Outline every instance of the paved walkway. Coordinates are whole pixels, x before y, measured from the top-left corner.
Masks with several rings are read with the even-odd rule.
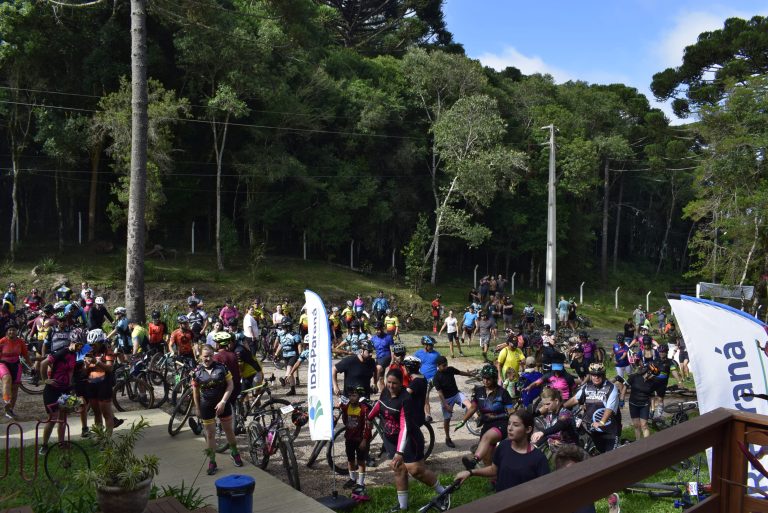
[[[150,423],[136,451],[137,455],[154,454],[160,458],[160,472],[153,482],[159,487],[166,485],[180,486],[182,482],[187,486],[199,487],[201,496],[210,496],[205,500],[216,509],[218,501],[214,484],[216,479],[232,474],[244,474],[255,478],[255,489],[253,497],[253,512],[276,512],[328,513],[332,511],[311,498],[295,490],[283,482],[251,464],[247,457],[244,457],[245,466],[240,468],[235,467],[228,455],[217,455],[219,470],[215,476],[208,476],[205,471],[207,467],[207,460],[204,454],[204,442],[202,437],[197,437],[187,428],[175,437],[169,437],[167,430],[169,415],[159,410],[148,410],[141,412],[122,412],[118,415],[127,422],[116,431],[118,433],[143,415]],[[30,443],[34,444],[35,432],[35,422],[23,422],[25,444]],[[13,429],[11,433],[11,446],[18,446],[18,429]],[[78,430],[72,428],[72,440],[79,440]],[[0,434],[5,437],[6,424],[0,424]],[[55,440],[55,433],[51,439]],[[40,434],[42,438],[42,425]]]

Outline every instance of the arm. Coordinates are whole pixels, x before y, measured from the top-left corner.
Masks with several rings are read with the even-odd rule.
[[[234,385],[231,373],[227,372],[226,383],[227,381],[227,387],[220,402],[216,406],[215,410],[217,415],[219,415],[223,412],[230,397],[234,389]]]
[[[456,474],[455,478],[463,483],[467,478],[472,477],[484,477],[492,479],[497,478],[498,470],[495,464],[490,464],[492,465],[486,467],[482,467],[468,471],[463,471]]]
[[[336,365],[334,365],[332,371],[332,386],[334,395],[339,395],[339,388],[337,376],[338,376],[338,371]]]

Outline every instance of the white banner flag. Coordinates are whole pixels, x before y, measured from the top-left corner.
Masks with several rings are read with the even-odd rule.
[[[768,414],[768,401],[741,394],[768,394],[768,380],[765,375],[768,364],[768,336],[765,324],[747,313],[717,302],[681,295],[668,295],[668,299],[684,339],[694,371],[699,410],[703,414],[720,407],[730,408],[753,413]],[[750,466],[747,485],[768,491],[768,480]],[[750,451],[756,454],[761,447],[751,446]]]
[[[307,400],[309,416],[309,424],[311,440],[331,440],[334,431],[333,422],[333,403],[331,374],[332,364],[331,341],[329,325],[326,310],[320,297],[316,293],[305,289],[306,311],[308,318],[308,348],[309,353],[307,375]]]

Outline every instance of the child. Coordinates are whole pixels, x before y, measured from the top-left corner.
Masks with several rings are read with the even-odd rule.
[[[557,452],[555,456],[555,470],[566,468],[576,463],[582,462],[589,458],[588,453],[581,448],[575,445],[563,445]],[[608,497],[609,509],[609,513],[618,513],[618,494],[612,494]],[[595,513],[594,504],[590,503],[575,510],[575,513]]]
[[[503,386],[507,391],[512,398],[516,398],[516,386],[515,386],[517,382],[516,377],[516,373],[514,369],[510,367],[511,368],[507,368],[505,378],[503,382]]]
[[[452,366],[448,366],[448,360],[444,355],[437,358],[437,372],[431,381],[439,397],[442,411],[446,445],[450,448],[455,448],[455,445],[450,436],[449,427],[455,405],[461,405],[466,409],[471,406],[470,401],[460,392],[455,379],[455,375],[468,376],[472,374],[460,371]]]
[[[540,379],[543,375],[536,366],[536,361],[534,357],[530,356],[526,358],[524,371],[520,376],[524,388]],[[540,387],[534,387],[527,391],[524,390],[521,394],[523,405],[527,407],[538,397],[541,391]]]
[[[348,461],[349,479],[345,484],[344,488],[353,488],[353,497],[357,500],[368,500],[365,488],[365,477],[366,465],[369,449],[369,443],[372,437],[371,425],[368,419],[370,407],[367,403],[361,403],[360,400],[366,391],[364,387],[358,386],[348,391],[349,401],[345,404],[341,404],[342,420],[346,427],[345,436],[345,448]]]

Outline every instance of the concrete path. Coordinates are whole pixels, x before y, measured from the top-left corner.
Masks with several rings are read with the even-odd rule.
[[[203,451],[205,447],[203,436],[197,437],[187,427],[175,437],[169,436],[167,430],[169,415],[159,410],[146,410],[142,412],[120,412],[119,417],[126,420],[125,424],[116,430],[117,434],[142,416],[150,422],[150,427],[145,430],[144,437],[139,443],[136,451],[136,455],[153,454],[160,458],[160,471],[154,480],[154,484],[159,487],[166,485],[180,486],[183,482],[187,487],[192,486],[199,488],[201,496],[208,496],[207,502],[216,509],[218,502],[215,485],[216,479],[232,474],[244,474],[255,478],[255,489],[253,497],[253,512],[292,513],[298,511],[305,513],[328,513],[332,511],[311,498],[295,490],[283,482],[251,464],[246,455],[243,459],[245,464],[242,468],[236,468],[227,454],[217,455],[218,473],[213,476],[206,475],[207,461]],[[34,443],[35,435],[35,421],[21,422],[24,433],[24,444]],[[10,441],[12,446],[18,446],[18,430],[14,428],[11,432]],[[72,440],[81,441],[77,431],[72,428]],[[0,434],[5,437],[5,424],[0,424]],[[42,437],[42,425],[39,437]],[[56,439],[55,432],[52,441]]]

